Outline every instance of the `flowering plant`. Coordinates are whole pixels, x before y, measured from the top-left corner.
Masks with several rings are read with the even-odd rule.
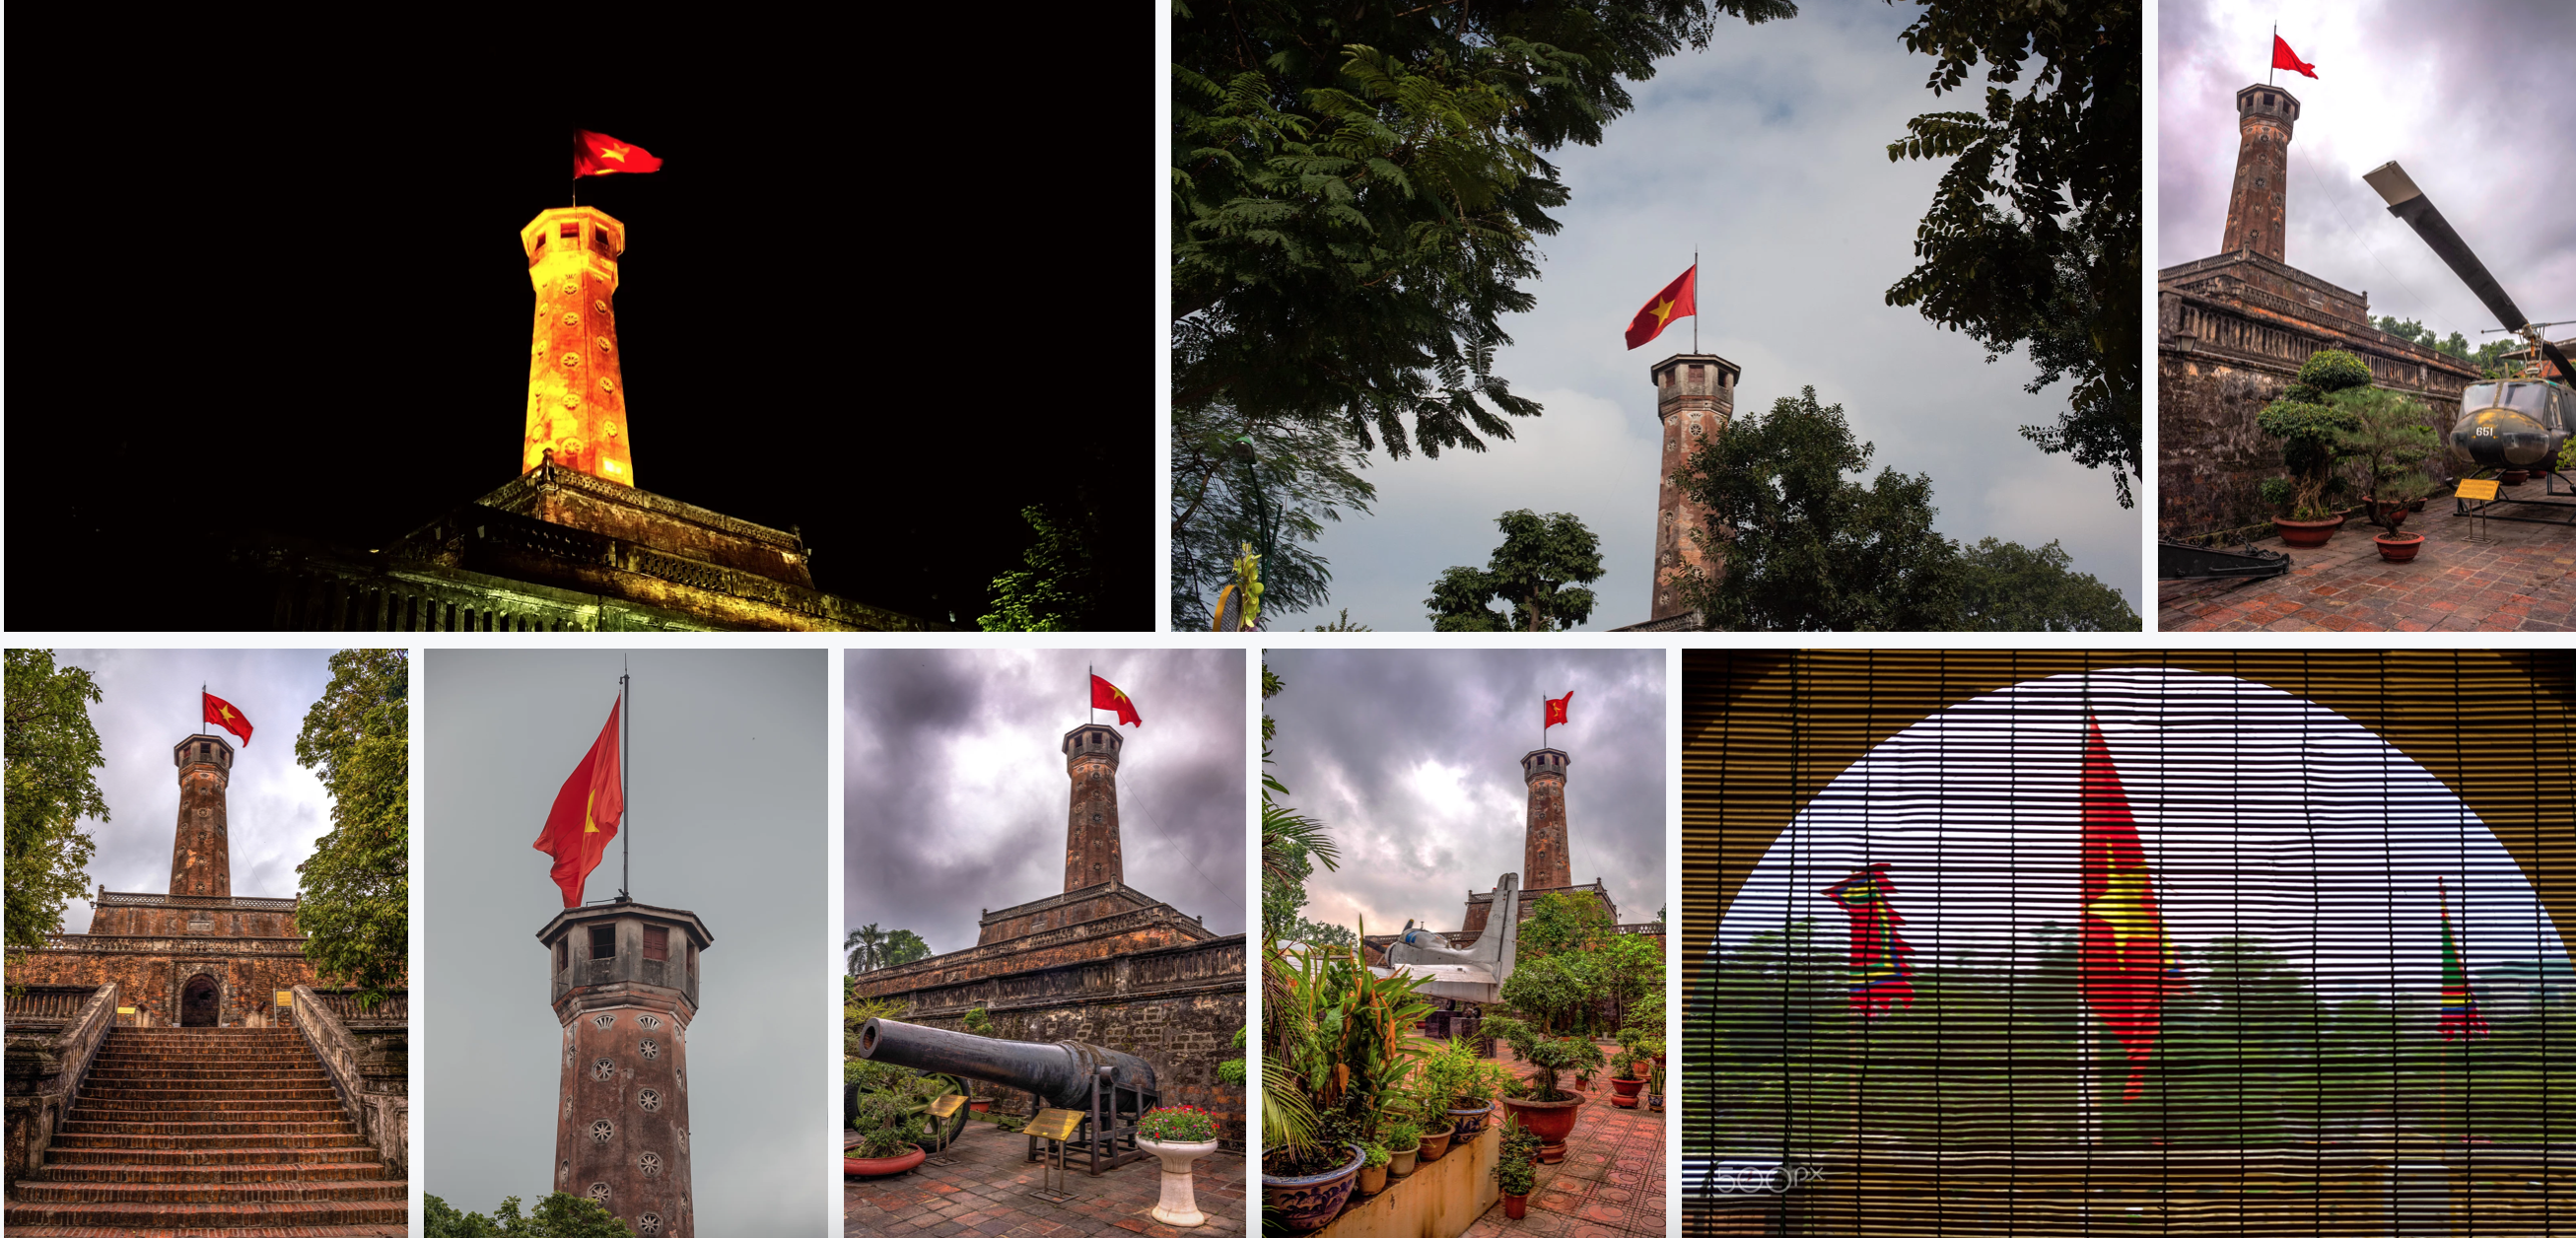
[[[1159,1107],[1149,1111],[1139,1120],[1138,1133],[1140,1138],[1162,1143],[1200,1143],[1216,1141],[1218,1128],[1215,1116],[1194,1106]]]

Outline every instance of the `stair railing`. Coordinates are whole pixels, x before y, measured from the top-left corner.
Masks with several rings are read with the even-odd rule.
[[[367,1070],[368,1045],[333,1012],[329,1002],[307,985],[294,986],[290,1010],[296,1026],[323,1066],[346,1111],[391,1172],[408,1178],[408,1116],[407,1067],[384,1070]]]
[[[115,1021],[117,986],[112,983],[97,988],[59,1031],[13,1035],[6,1051],[6,1147],[4,1187],[12,1190],[22,1175],[43,1165],[52,1138],[89,1073]]]

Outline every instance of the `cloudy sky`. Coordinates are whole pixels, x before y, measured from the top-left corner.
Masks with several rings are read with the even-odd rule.
[[[2402,0],[2283,0],[2264,6],[2164,0],[2158,29],[2159,266],[2213,255],[2221,243],[2239,136],[2233,107],[2237,89],[2266,81],[2275,19],[2281,36],[2318,74],[2314,80],[2285,69],[2269,75],[2303,104],[2291,144],[2285,261],[2330,282],[2369,294],[2372,314],[2420,321],[2445,337],[2456,330],[2474,344],[2495,339],[2478,333],[2500,324],[2360,177],[2391,159],[2400,162],[2526,313],[2542,320],[2576,318],[2576,167],[2539,153],[2566,149],[2564,138],[2547,137],[2576,109],[2576,8],[2558,0],[2487,0],[2431,5]],[[2551,328],[2558,339],[2576,328]]]
[[[1375,515],[1329,526],[1319,546],[1335,573],[1328,607],[1381,630],[1426,628],[1429,585],[1448,565],[1483,565],[1501,538],[1493,521],[1510,508],[1574,512],[1602,541],[1606,575],[1594,586],[1603,600],[1586,631],[1645,620],[1660,441],[1648,365],[1692,346],[1691,324],[1678,318],[1662,337],[1631,353],[1621,335],[1634,313],[1701,253],[1699,346],[1742,366],[1738,416],[1814,385],[1822,402],[1842,405],[1857,437],[1878,446],[1870,466],[1931,475],[1940,531],[1954,538],[2064,543],[2079,569],[2139,598],[2140,512],[2118,507],[2108,477],[2039,452],[2016,433],[2018,426],[2054,422],[2066,383],[2035,397],[2020,390],[2034,372],[2020,355],[1987,366],[1976,343],[1884,302],[1884,291],[1912,269],[1914,232],[1944,165],[1888,162],[1885,149],[1914,115],[1960,106],[1923,88],[1932,61],[1906,52],[1897,39],[1914,6],[1813,4],[1794,19],[1751,27],[1723,18],[1710,48],[1661,61],[1657,77],[1632,88],[1638,107],[1609,126],[1603,145],[1553,153],[1573,194],[1557,236],[1542,238],[1536,310],[1503,320],[1517,343],[1501,352],[1495,369],[1547,410],[1488,451],[1379,464],[1366,474],[1380,489]],[[1311,626],[1318,619],[1290,614],[1279,625]]]
[[[232,890],[236,896],[295,897],[300,887],[296,866],[330,827],[330,800],[313,772],[295,763],[294,744],[307,712],[329,683],[328,650],[64,650],[56,653],[56,664],[91,670],[104,696],[89,709],[107,764],[94,773],[112,819],[82,823],[95,842],[89,885],[117,892],[168,893],[179,798],[171,750],[183,737],[203,731],[200,687],[232,703],[254,726],[253,743],[238,748],[227,794]],[[88,899],[66,905],[64,930],[86,932],[92,915]]]
[[[487,1214],[508,1195],[533,1203],[551,1192],[560,1027],[548,1002],[548,954],[534,936],[563,906],[545,856],[531,849],[559,789],[597,736],[617,695],[621,657],[631,658],[634,680],[627,767],[633,896],[640,902],[695,911],[713,937],[701,971],[701,1012],[689,1034],[693,1184],[703,1233],[809,1236],[827,1225],[835,1053],[827,891],[826,653],[822,650],[439,651],[424,657],[423,846],[427,876],[425,1074],[442,1082],[421,1097],[416,1128],[427,1190],[463,1210]],[[613,846],[587,885],[591,900],[616,894],[619,858]]]
[[[1837,943],[1846,918],[1820,891],[1865,862],[1885,862],[1919,959],[2031,946],[2030,931],[2051,920],[2071,929],[2078,921],[2081,747],[2087,710],[2096,714],[2140,839],[2171,940],[2185,947],[2236,934],[2266,938],[2333,988],[2386,983],[2388,960],[2416,988],[2439,987],[2442,893],[2447,888],[2471,968],[2566,952],[2520,869],[2483,823],[2435,777],[2358,724],[2274,688],[2224,676],[2166,669],[2096,672],[2090,698],[2082,675],[2040,679],[1945,710],[1904,730],[1835,778],[1774,844],[1727,912],[1720,941],[1732,946],[1793,919],[1811,918]]]
[[[1393,933],[1411,918],[1445,931],[1459,928],[1469,890],[1491,890],[1500,874],[1522,868],[1528,797],[1518,760],[1540,744],[1544,698],[1573,693],[1567,725],[1547,729],[1548,742],[1570,756],[1565,794],[1572,879],[1580,885],[1603,879],[1625,922],[1649,921],[1667,902],[1665,855],[1665,653],[1659,650],[1529,651],[1351,651],[1271,649],[1265,657],[1285,688],[1265,704],[1277,724],[1272,773],[1292,791],[1285,803],[1329,826],[1343,857],[1339,870],[1310,877],[1306,919]]]
[[[1245,931],[1246,721],[1244,655],[1236,650],[903,650],[848,650],[845,674],[845,922],[912,930],[940,954],[975,945],[980,913],[1061,893],[1071,788],[1060,746],[1063,733],[1091,719],[1086,666],[1131,696],[1143,725],[1125,728],[1117,783],[1125,884],[1202,919],[1220,936]]]

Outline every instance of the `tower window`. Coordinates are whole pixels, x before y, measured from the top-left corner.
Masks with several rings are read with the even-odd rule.
[[[555,944],[554,953],[554,963],[557,971],[565,970],[568,962],[567,956],[568,952],[565,939],[559,938]]]
[[[657,961],[666,961],[668,957],[667,948],[668,928],[648,925],[643,932],[643,956],[646,960]]]
[[[1695,382],[1703,380],[1704,368],[1702,364],[1694,363],[1689,366],[1689,377]]]
[[[590,928],[590,955],[592,959],[599,960],[613,958],[616,952],[615,941],[615,929],[613,925],[600,925]]]
[[[559,236],[566,238],[577,238],[579,234],[579,225],[575,222],[564,222],[559,225]]]
[[[2276,107],[2276,96],[2270,92],[2266,92],[2263,96],[2263,105],[2266,109]]]

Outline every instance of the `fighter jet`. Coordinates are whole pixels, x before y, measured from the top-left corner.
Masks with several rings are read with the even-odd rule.
[[[1476,940],[1463,950],[1449,947],[1444,936],[1408,921],[1398,941],[1387,947],[1387,967],[1370,969],[1379,978],[1429,976],[1431,981],[1416,991],[1424,996],[1483,1003],[1501,1002],[1500,988],[1514,971],[1517,941],[1519,874],[1505,873],[1497,881],[1486,926]]]

